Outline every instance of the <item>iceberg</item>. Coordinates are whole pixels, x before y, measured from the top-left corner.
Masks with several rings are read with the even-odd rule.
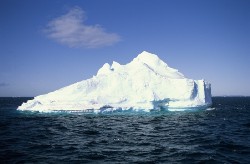
[[[184,110],[196,108],[207,108],[212,105],[211,94],[211,84],[203,80],[195,80],[187,78],[176,69],[170,67],[156,55],[145,51],[144,51],[126,65],[122,65],[114,61],[112,65],[105,63],[92,78],[78,82],[47,94],[37,96],[18,107],[18,110],[27,111],[51,112],[56,111],[68,111],[97,112],[120,110],[141,110],[145,111],[160,110],[170,110],[168,111]]]

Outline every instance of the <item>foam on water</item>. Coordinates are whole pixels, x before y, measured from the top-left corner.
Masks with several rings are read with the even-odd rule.
[[[214,110],[215,108],[204,107],[182,108],[173,108],[149,109],[131,108],[113,108],[110,107],[106,108],[95,109],[75,110],[52,110],[43,112],[45,111],[44,110],[38,111],[26,110],[21,112],[27,112],[44,113],[59,113],[57,114],[64,113],[68,113],[87,114],[121,114],[125,113],[126,114],[130,113],[130,114],[151,113],[161,113],[174,112],[191,111],[191,112],[195,111],[210,110]]]

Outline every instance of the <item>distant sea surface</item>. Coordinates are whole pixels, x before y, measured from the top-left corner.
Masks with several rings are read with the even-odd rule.
[[[70,163],[162,163],[246,163],[250,164],[250,97],[213,97],[213,110],[209,110],[174,112],[126,113],[104,114],[64,113],[41,113],[17,111],[16,108],[23,102],[33,98],[0,98],[0,163]]]

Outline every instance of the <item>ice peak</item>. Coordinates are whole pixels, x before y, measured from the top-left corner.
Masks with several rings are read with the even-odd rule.
[[[156,66],[160,64],[160,63],[164,63],[165,67],[166,66],[168,65],[162,61],[158,56],[152,53],[145,51],[144,51],[138,55],[134,60],[137,61],[141,62],[150,66]]]
[[[162,67],[168,67],[168,65],[161,60],[158,56],[152,53],[146,52],[148,51],[143,51],[143,52],[139,54],[136,58],[133,59],[133,62],[137,63],[138,62],[144,64],[142,65],[146,65],[152,68],[160,67],[164,66]]]
[[[106,63],[98,70],[97,75],[105,74],[103,75],[110,73],[111,71],[111,66],[107,63]]]
[[[138,61],[140,63],[147,68],[156,73],[160,75],[168,78],[179,79],[185,78],[183,74],[182,74],[177,70],[170,67],[156,55],[148,52],[146,51],[144,51],[141,53],[135,58],[134,59],[132,63],[134,63],[137,67],[138,63],[137,65]]]
[[[136,59],[144,61],[145,60],[159,60],[159,57],[156,55],[152,53],[145,51],[143,51],[143,52],[139,54],[136,58]]]

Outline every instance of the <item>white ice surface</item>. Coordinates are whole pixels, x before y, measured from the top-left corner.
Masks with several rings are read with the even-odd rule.
[[[126,65],[121,65],[114,61],[111,66],[108,63],[104,64],[93,78],[81,81],[44,95],[36,96],[34,99],[27,102],[18,107],[18,110],[27,110],[44,112],[59,111],[91,111],[98,112],[104,110],[114,110],[119,109],[126,110],[128,109],[149,111],[153,109],[182,110],[194,108],[202,108],[211,106],[212,102],[211,97],[211,85],[203,80],[194,80],[186,78],[184,75],[177,70],[170,67],[155,55],[144,51]]]

